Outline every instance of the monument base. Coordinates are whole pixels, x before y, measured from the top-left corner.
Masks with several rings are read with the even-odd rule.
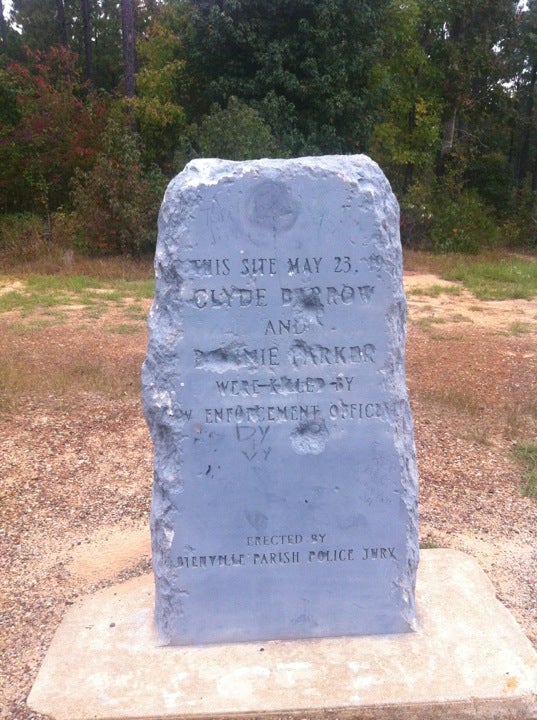
[[[94,594],[70,609],[57,632],[28,699],[29,707],[60,720],[159,718],[166,719],[262,718],[268,720],[333,718],[338,719],[373,720],[493,718],[526,719],[537,717],[537,653],[507,610],[496,600],[492,584],[471,557],[453,550],[422,551],[417,588],[418,626],[416,632],[401,635],[263,642],[199,647],[157,647],[153,626],[153,576],[143,576]]]

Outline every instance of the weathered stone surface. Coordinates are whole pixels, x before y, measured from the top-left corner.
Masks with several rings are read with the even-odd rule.
[[[416,471],[412,424],[405,385],[404,364],[406,304],[403,291],[397,203],[379,167],[364,156],[236,163],[213,160],[193,161],[168,187],[161,211],[156,259],[157,289],[150,317],[150,340],[143,373],[144,405],[155,448],[155,477],[152,516],[152,536],[156,593],[156,623],[162,643],[185,644],[402,632],[413,628],[417,550]]]

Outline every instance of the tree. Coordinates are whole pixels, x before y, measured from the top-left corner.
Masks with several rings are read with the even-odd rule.
[[[105,118],[106,105],[81,80],[76,57],[68,48],[58,45],[45,52],[29,52],[26,64],[14,63],[8,66],[4,79],[5,94],[12,106],[9,125],[0,136],[0,192],[12,200],[6,211],[32,211],[47,215],[69,201],[70,183],[76,168],[90,168],[100,147]]]
[[[124,84],[125,96],[128,98],[133,98],[135,94],[135,68],[136,64],[135,51],[135,21],[134,0],[121,0],[122,45],[123,49]]]
[[[515,7],[511,0],[485,0],[469,3],[465,0],[439,0],[433,3],[425,3],[425,49],[433,64],[438,68],[443,101],[442,124],[442,156],[448,156],[458,145],[473,141],[473,134],[480,128],[476,119],[492,102],[500,84],[508,82],[512,76],[512,68],[510,64],[509,41],[514,31]]]
[[[424,18],[424,0],[407,0],[404,5],[396,0],[392,0],[386,11],[383,33],[383,51],[374,68],[372,76],[372,89],[375,95],[379,120],[375,125],[371,148],[371,153],[384,167],[396,192],[402,197],[416,180],[430,176],[440,147],[440,115],[442,108],[442,99],[438,89],[441,78],[437,69],[430,62],[423,44]]]
[[[62,43],[66,46],[69,32],[66,25],[67,21],[61,0],[62,9],[59,16],[56,1],[53,3],[48,0],[13,0],[12,13],[14,23],[21,28],[21,39],[23,44],[33,50],[45,51],[54,46]]]
[[[380,32],[382,16],[388,0],[275,0],[269,4],[262,0],[198,0],[192,7],[190,18],[192,29],[186,40],[187,73],[194,79],[187,109],[193,116],[205,114],[215,102],[224,107],[232,95],[254,108],[269,125],[283,152],[297,153],[314,152],[351,152],[367,147],[374,119],[368,87],[371,68],[380,47]]]
[[[58,31],[59,39],[60,44],[67,46],[68,42],[67,30],[65,14],[64,4],[63,0],[55,0],[56,14],[56,19],[58,27]]]
[[[84,61],[85,73],[85,78],[88,80],[92,78],[93,72],[93,61],[91,22],[91,15],[90,0],[81,0],[81,8],[83,31]]]
[[[142,165],[138,136],[125,124],[111,119],[103,136],[103,146],[90,170],[77,170],[73,186],[73,202],[78,215],[84,240],[89,250],[95,253],[126,253],[135,255],[153,248],[156,240],[157,215],[166,181],[156,167],[145,169]]]
[[[7,27],[4,12],[3,4],[2,0],[0,0],[0,35],[1,51],[4,56],[7,51]]]
[[[136,95],[131,102],[132,108],[143,143],[145,161],[151,163],[158,163],[169,175],[174,170],[174,155],[181,137],[186,133],[187,121],[182,102],[187,95],[187,78],[185,72],[184,47],[184,16],[179,5],[164,5],[155,17],[138,43],[140,68],[136,78]]]
[[[275,156],[276,150],[276,144],[267,126],[257,112],[231,96],[227,108],[223,109],[218,105],[213,106],[209,115],[204,117],[196,134],[196,138],[199,149],[199,154],[203,157],[216,157],[235,160],[241,160]]]
[[[519,15],[518,29],[519,33],[516,53],[517,63],[517,70],[514,95],[516,111],[512,136],[511,159],[518,187],[522,188],[528,181],[532,191],[537,190],[537,150],[535,146],[536,127],[535,104],[535,97],[537,78],[537,3],[532,0],[528,4],[526,10]]]

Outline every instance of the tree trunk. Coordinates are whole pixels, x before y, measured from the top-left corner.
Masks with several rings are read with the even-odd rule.
[[[405,195],[410,187],[412,183],[414,175],[414,163],[408,161],[405,166],[402,194]],[[416,128],[416,107],[415,103],[408,115],[408,129],[411,138]]]
[[[81,5],[83,29],[84,55],[84,68],[86,80],[91,80],[93,73],[93,60],[91,34],[91,17],[90,0],[81,0]]]
[[[134,97],[135,93],[135,27],[134,0],[121,0],[122,39],[124,71],[125,91],[125,95],[128,99]]]
[[[455,135],[457,114],[457,108],[455,107],[450,117],[443,121],[442,125],[443,131],[443,139],[441,151],[441,156],[444,156],[450,152],[453,148]]]
[[[524,126],[518,164],[518,170],[517,177],[519,185],[522,185],[528,171],[528,157],[530,149],[534,110],[534,101],[535,85],[537,81],[537,64],[534,64],[532,67],[524,120]]]
[[[6,22],[4,16],[4,11],[3,4],[2,0],[0,0],[0,39],[2,54],[5,56],[7,53],[7,29]]]
[[[56,21],[58,25],[58,29],[60,40],[60,44],[66,47],[68,43],[67,30],[64,5],[63,0],[55,0],[56,14]]]

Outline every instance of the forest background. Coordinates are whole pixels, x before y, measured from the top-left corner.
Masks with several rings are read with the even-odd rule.
[[[179,0],[14,0],[8,13],[0,1],[0,256],[23,259],[49,248],[101,254],[123,253],[135,256],[155,248],[157,212],[166,182],[193,157],[253,158],[366,152],[383,167],[401,203],[403,244],[410,248],[472,253],[495,247],[537,247],[537,122],[535,100],[537,73],[537,0],[522,4],[504,0]]]

